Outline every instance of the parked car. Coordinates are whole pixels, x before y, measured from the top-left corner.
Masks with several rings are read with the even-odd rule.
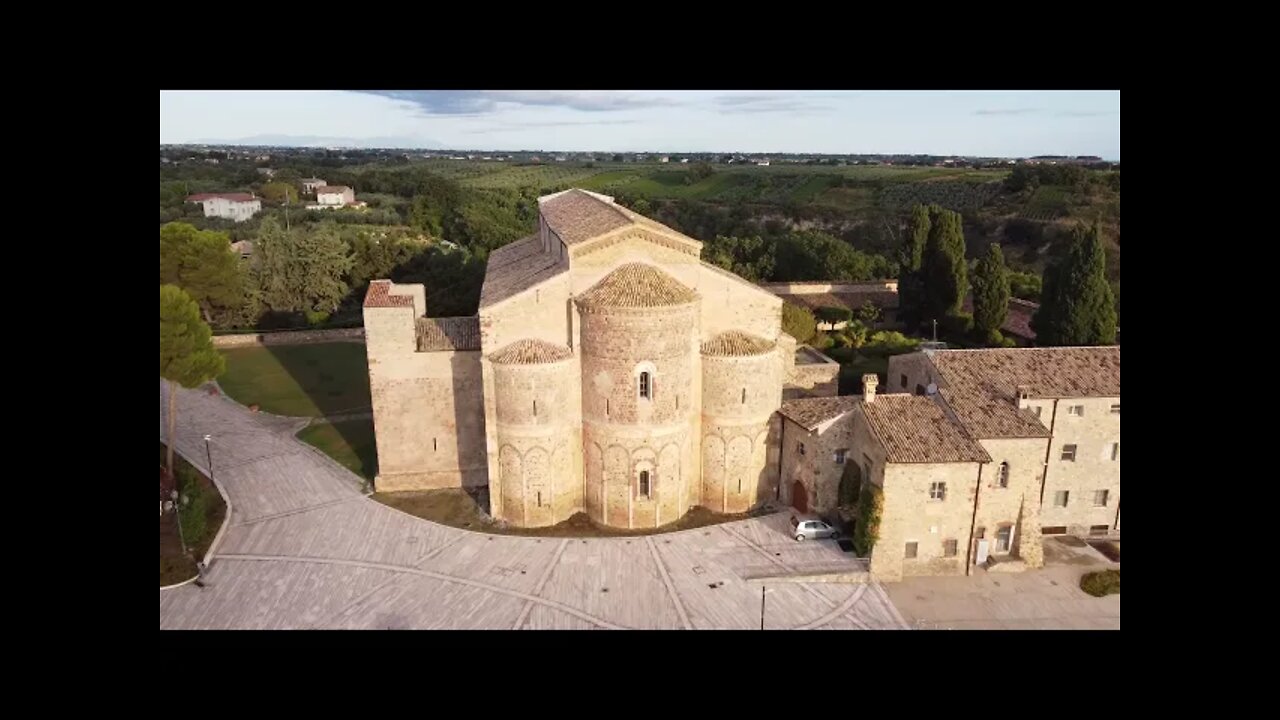
[[[807,539],[838,538],[840,534],[838,529],[826,521],[811,519],[800,519],[793,515],[790,520],[795,539],[802,542]]]

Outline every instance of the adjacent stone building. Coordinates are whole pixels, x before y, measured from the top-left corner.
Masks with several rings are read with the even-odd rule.
[[[840,502],[841,482],[869,482],[882,489],[884,503],[878,540],[871,558],[871,571],[884,580],[923,574],[968,574],[970,566],[994,560],[1008,568],[1042,566],[1042,534],[1119,535],[1119,346],[1112,347],[924,351],[890,358],[888,379],[896,394],[877,394],[878,377],[865,376],[863,396],[788,400],[782,404],[781,497],[801,509],[828,513]]]
[[[594,193],[573,190],[540,198],[538,232],[490,254],[477,317],[428,319],[423,286],[374,281],[365,299],[364,314],[379,465],[375,488],[386,491],[456,487],[487,488],[492,517],[519,526],[550,526],[582,511],[599,524],[624,528],[656,527],[676,521],[697,504],[724,514],[742,512],[781,495],[778,480],[781,420],[776,414],[784,394],[834,394],[838,365],[781,331],[781,299],[751,283],[700,260],[701,243]]]

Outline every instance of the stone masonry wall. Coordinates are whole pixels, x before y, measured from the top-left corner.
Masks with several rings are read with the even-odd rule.
[[[362,327],[318,330],[309,330],[220,335],[212,337],[214,347],[222,348],[275,345],[311,344],[344,341],[364,341],[366,331]]]
[[[1120,398],[1104,398],[1064,399],[1051,402],[1043,417],[1052,424],[1054,435],[1050,449],[1043,491],[1040,522],[1045,527],[1066,526],[1069,534],[1088,535],[1092,526],[1106,526],[1109,532],[1115,532],[1120,498],[1120,464],[1118,451],[1113,461],[1112,444],[1120,443],[1120,414],[1110,409],[1120,404]],[[1063,460],[1064,445],[1076,445],[1074,461]],[[1057,492],[1068,492],[1066,508],[1057,504]],[[1068,410],[1071,405],[1083,406],[1083,416],[1071,415]],[[1108,492],[1104,504],[1097,504],[1095,496],[1100,489]]]
[[[871,572],[876,579],[888,581],[919,575],[963,575],[965,571],[966,548],[972,525],[971,521],[980,465],[976,463],[893,463],[886,466],[883,481],[884,503],[879,536],[872,553]],[[938,482],[945,483],[945,499],[931,499],[931,485]],[[906,558],[906,547],[909,542],[916,542],[916,558]],[[947,541],[955,541],[955,554],[947,556]]]
[[[776,352],[756,356],[732,357],[702,355],[702,440],[703,490],[702,505],[717,512],[742,513],[776,496],[777,456],[771,449],[770,425],[772,417],[781,403],[781,364]]]

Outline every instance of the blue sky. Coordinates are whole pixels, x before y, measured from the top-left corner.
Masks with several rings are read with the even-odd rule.
[[[1097,155],[1114,161],[1120,158],[1120,91],[687,91],[160,91],[160,143],[208,142],[502,150],[637,151],[689,152],[718,151],[817,153],[915,153],[945,155],[1025,156],[1046,154]]]

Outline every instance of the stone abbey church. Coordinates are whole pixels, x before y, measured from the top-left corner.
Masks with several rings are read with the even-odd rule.
[[[781,297],[700,259],[702,243],[614,203],[610,197],[575,189],[540,198],[537,232],[491,253],[476,317],[430,318],[423,286],[373,281],[364,301],[364,319],[379,469],[374,485],[381,492],[457,487],[487,490],[493,518],[523,527],[553,525],[583,511],[596,523],[619,528],[653,528],[674,522],[698,505],[719,513],[740,513],[771,500],[822,513],[836,506],[846,463],[884,492],[885,510],[870,570],[883,578],[962,572],[991,556],[1039,565],[1041,534],[1119,534],[1119,347],[930,351],[892,358],[886,391],[877,400],[874,374],[862,395],[836,397],[838,364],[781,331]]]
[[[552,525],[584,511],[596,522],[619,528],[655,527],[676,521],[695,505],[734,514],[777,497],[781,423],[777,414],[788,378],[812,387],[811,375],[795,371],[796,341],[781,331],[781,299],[749,282],[700,260],[701,243],[614,203],[611,198],[577,189],[541,198],[537,233],[491,253],[476,317],[427,318],[424,286],[374,282],[365,298],[364,313],[380,472],[374,483],[380,491],[488,486],[492,517],[520,526]],[[834,371],[824,378],[834,394]]]

